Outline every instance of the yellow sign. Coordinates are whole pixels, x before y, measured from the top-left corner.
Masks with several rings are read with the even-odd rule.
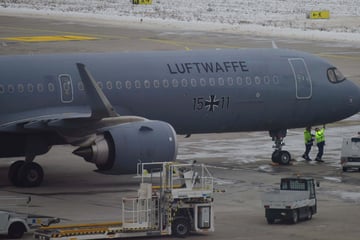
[[[310,11],[309,16],[310,19],[329,19],[330,17],[330,12],[328,10],[325,10],[321,11]]]
[[[144,4],[142,5],[148,4],[152,4],[152,0],[132,0],[133,4]]]

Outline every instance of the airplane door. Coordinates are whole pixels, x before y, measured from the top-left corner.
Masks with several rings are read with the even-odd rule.
[[[290,58],[292,59],[288,59],[294,76],[295,81],[296,93],[296,98],[299,99],[310,99],[312,96],[312,83],[310,75],[304,59],[300,58]]]
[[[59,76],[59,80],[61,92],[61,102],[64,103],[71,103],[73,100],[73,88],[71,76],[67,74],[62,74],[60,75]]]

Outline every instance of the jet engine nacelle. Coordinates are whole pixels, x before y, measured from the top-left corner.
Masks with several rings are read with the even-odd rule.
[[[170,124],[159,121],[149,121],[134,122],[113,126],[97,136],[95,141],[90,147],[81,147],[74,151],[74,154],[81,156],[87,161],[95,163],[99,170],[105,173],[116,174],[121,174],[136,173],[138,163],[174,161],[177,155],[177,149],[176,132]]]

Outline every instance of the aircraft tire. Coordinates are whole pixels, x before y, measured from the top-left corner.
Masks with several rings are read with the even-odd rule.
[[[282,165],[289,165],[289,164],[291,160],[291,156],[289,152],[287,151],[280,151],[279,156],[279,163]]]
[[[8,178],[12,185],[13,184],[15,186],[20,186],[20,182],[18,180],[18,174],[19,170],[23,165],[26,162],[22,160],[18,160],[12,164],[11,165],[8,172]]]
[[[279,163],[280,157],[280,151],[279,150],[275,150],[272,154],[272,157],[271,158],[272,162],[277,163]]]
[[[42,167],[38,164],[34,162],[27,162],[21,166],[18,172],[17,179],[19,180],[17,180],[20,184],[20,186],[25,187],[34,187],[38,186],[42,183],[44,175],[44,173]]]

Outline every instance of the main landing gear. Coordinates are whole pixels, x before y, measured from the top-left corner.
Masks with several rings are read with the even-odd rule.
[[[44,173],[42,167],[37,163],[33,162],[34,157],[30,157],[25,160],[26,161],[21,160],[14,162],[10,167],[8,173],[8,177],[10,181],[14,186],[21,187],[34,187],[38,186],[42,183],[44,175]]]
[[[285,144],[283,140],[286,136],[286,134],[287,130],[273,130],[269,131],[269,133],[270,136],[274,142],[274,144],[273,148],[275,149],[273,153],[272,154],[272,162],[277,163],[283,165],[287,165],[289,164],[291,160],[291,156],[289,152],[287,151],[283,151],[282,148]]]

